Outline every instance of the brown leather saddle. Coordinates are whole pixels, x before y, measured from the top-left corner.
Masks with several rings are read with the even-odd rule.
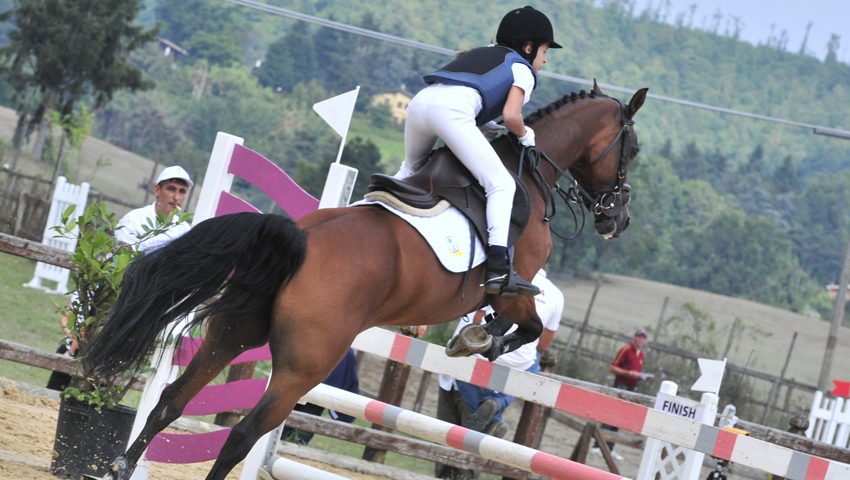
[[[485,245],[487,244],[488,234],[486,216],[486,199],[483,187],[478,182],[448,148],[444,147],[432,151],[426,165],[413,175],[402,180],[382,174],[372,174],[368,192],[384,191],[389,193],[405,204],[417,209],[430,209],[437,206],[443,200],[448,201],[466,216]],[[508,247],[514,244],[528,224],[530,213],[530,200],[528,190],[515,173],[509,170],[517,185],[512,209],[508,241]]]

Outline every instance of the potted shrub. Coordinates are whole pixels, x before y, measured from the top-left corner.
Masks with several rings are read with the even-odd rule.
[[[70,276],[75,289],[71,293],[71,303],[56,302],[57,311],[67,315],[69,335],[80,345],[75,358],[77,366],[71,381],[61,393],[60,409],[50,470],[53,475],[76,478],[84,475],[102,477],[113,459],[126,450],[136,411],[119,404],[134,379],[120,378],[100,378],[85,370],[83,362],[88,346],[87,339],[92,337],[117,299],[126,267],[134,258],[142,253],[116,239],[114,235],[117,225],[116,215],[101,204],[89,206],[78,218],[73,218],[74,206],[69,207],[62,215],[61,225],[53,228],[63,237],[77,239],[77,247],[70,257],[74,267]],[[149,221],[145,234],[140,240],[163,233],[174,222],[183,221],[191,215],[165,217],[160,213],[156,221]]]

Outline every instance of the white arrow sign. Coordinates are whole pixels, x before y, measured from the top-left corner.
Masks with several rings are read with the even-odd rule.
[[[718,394],[725,369],[726,359],[722,360],[723,361],[698,358],[698,362],[701,373],[701,375],[690,389],[696,391],[708,392]]]

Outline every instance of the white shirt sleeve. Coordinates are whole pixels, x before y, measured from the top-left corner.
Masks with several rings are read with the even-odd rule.
[[[135,245],[138,241],[138,237],[142,232],[136,218],[139,213],[135,210],[130,212],[129,212],[118,222],[117,227],[122,227],[115,230],[115,237],[119,240],[129,245]]]
[[[517,62],[512,65],[512,70],[514,77],[513,87],[514,86],[521,88],[524,92],[524,96],[523,105],[529,102],[532,90],[533,90],[535,83],[534,75],[529,67],[522,63]]]
[[[188,222],[175,223],[164,232],[153,237],[149,237],[142,242],[139,242],[139,237],[145,233],[143,226],[147,225],[150,227],[156,223],[156,214],[155,203],[129,212],[119,221],[118,226],[124,227],[116,230],[115,235],[117,239],[127,244],[134,245],[137,250],[142,251],[149,251],[163,246],[172,240],[184,234],[191,228]]]

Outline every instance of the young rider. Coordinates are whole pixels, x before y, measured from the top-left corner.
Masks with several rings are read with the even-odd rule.
[[[405,132],[405,159],[396,178],[411,176],[427,158],[437,139],[441,138],[484,188],[487,200],[486,213],[488,228],[488,254],[484,284],[487,294],[501,294],[509,279],[509,275],[513,275],[520,294],[533,296],[540,292],[537,287],[519,277],[512,270],[506,247],[515,186],[514,181],[489,143],[482,130],[492,133],[499,127],[492,121],[502,114],[505,127],[517,136],[521,145],[535,146],[534,132],[524,124],[521,110],[536,85],[536,75],[546,60],[545,53],[550,48],[562,48],[554,41],[552,25],[546,15],[529,6],[510,11],[501,21],[496,38],[498,45],[471,49],[433,74],[424,77],[429,86],[418,93],[408,105]]]

